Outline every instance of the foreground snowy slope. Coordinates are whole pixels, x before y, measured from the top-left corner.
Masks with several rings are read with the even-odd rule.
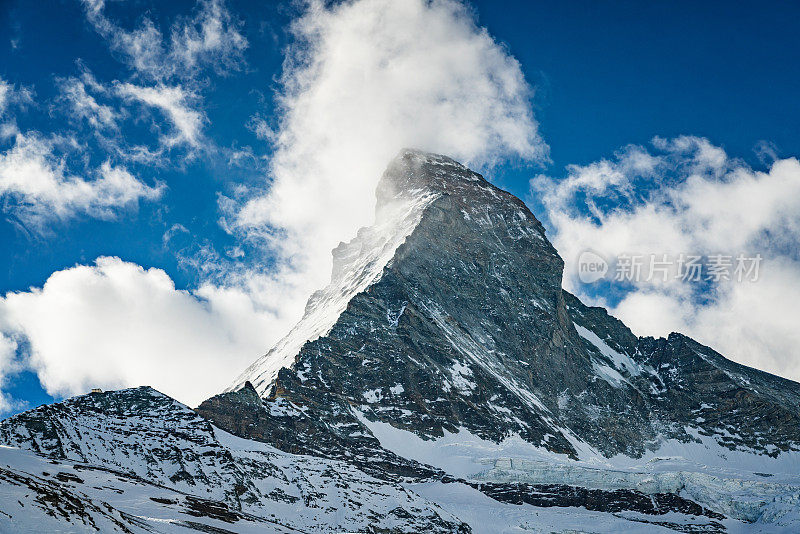
[[[557,532],[571,529],[588,532],[667,532],[671,531],[793,532],[797,525],[800,486],[790,484],[792,477],[776,476],[774,482],[752,479],[734,484],[731,476],[736,470],[693,470],[678,456],[648,462],[649,472],[619,465],[614,469],[553,457],[516,439],[494,444],[462,432],[435,442],[424,442],[388,425],[366,424],[382,442],[400,452],[463,476],[459,479],[442,474],[407,480],[401,484],[368,476],[346,463],[281,452],[263,443],[237,438],[215,427],[184,406],[149,388],[86,395],[12,417],[0,426],[0,502],[0,532],[238,532],[340,532],[350,530],[369,532]],[[699,497],[723,514],[689,500]]]
[[[17,415],[0,423],[0,495],[0,532],[33,532],[46,525],[62,522],[73,527],[67,531],[118,530],[172,532],[207,524],[209,532],[233,531],[238,532],[332,532],[355,530],[403,528],[397,531],[461,532],[467,529],[455,518],[401,486],[376,479],[342,462],[284,453],[262,443],[243,440],[218,429],[186,407],[152,389],[142,388],[87,395]]]
[[[69,524],[65,531],[120,530],[168,532],[190,528],[210,532],[424,532],[516,533],[521,532],[798,532],[800,526],[800,385],[732,362],[679,333],[665,339],[639,338],[601,308],[588,307],[561,288],[563,264],[537,220],[521,201],[449,158],[406,149],[390,164],[377,189],[376,224],[335,249],[331,284],[310,298],[304,317],[288,336],[256,362],[227,390],[192,410],[148,388],[88,395],[14,416],[0,423],[0,490],[0,531],[37,531],[37,525]]]

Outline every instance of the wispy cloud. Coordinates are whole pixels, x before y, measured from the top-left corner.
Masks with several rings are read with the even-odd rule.
[[[9,95],[11,91],[11,87],[8,83],[1,79],[0,80],[0,117],[4,113],[7,106],[8,105]]]
[[[33,93],[30,88],[22,86],[18,86],[0,78],[0,119],[2,119],[13,106],[19,106],[23,107],[33,103]]]
[[[76,77],[70,77],[57,80],[61,94],[59,101],[67,106],[67,110],[77,119],[86,121],[89,126],[95,129],[102,129],[107,128],[118,129],[118,121],[123,114],[118,110],[106,104],[100,104],[90,92],[92,89],[104,91],[104,88],[95,81],[91,86],[84,81]],[[87,91],[87,84],[90,89]]]
[[[247,40],[240,32],[241,23],[229,12],[221,0],[199,0],[193,16],[180,19],[172,25],[168,42],[151,18],[145,18],[139,27],[133,30],[124,29],[106,16],[104,0],[83,0],[87,18],[99,34],[107,40],[112,50],[122,55],[138,74],[150,80],[161,81],[174,77],[194,76],[200,68],[209,67],[219,73],[223,73],[240,68],[244,63],[243,52],[248,46]]]
[[[210,65],[217,73],[221,74],[241,68],[244,63],[243,51],[249,46],[246,38],[240,33],[241,24],[226,8],[222,0],[206,0],[198,3],[195,16],[172,26],[170,58],[178,61],[186,71],[190,72],[204,65]]]
[[[113,165],[108,161],[92,171],[89,179],[69,174],[64,161],[55,155],[56,145],[70,142],[59,139],[46,139],[35,133],[22,134],[18,132],[12,147],[0,155],[0,197],[4,199],[3,210],[12,214],[28,228],[40,232],[46,232],[48,223],[54,220],[64,220],[83,214],[100,218],[111,218],[121,209],[135,204],[140,200],[159,198],[162,192],[162,185],[149,186],[137,179],[123,167]]]
[[[197,148],[200,144],[202,137],[202,127],[205,120],[203,114],[190,106],[189,102],[197,100],[197,96],[192,92],[180,86],[168,86],[142,87],[127,83],[120,83],[115,86],[118,94],[126,98],[135,100],[160,111],[174,127],[174,133],[170,135],[162,135],[161,140],[162,144],[169,148],[180,144],[184,144],[191,148]]]
[[[227,8],[222,0],[199,0],[191,15],[180,16],[170,24],[167,37],[159,28],[158,22],[145,15],[135,29],[126,29],[106,15],[105,0],[82,0],[88,21],[107,42],[111,50],[132,68],[132,73],[128,81],[115,81],[105,86],[95,81],[92,89],[106,90],[111,86],[113,93],[129,102],[137,102],[161,113],[153,116],[166,119],[173,127],[173,132],[165,134],[159,120],[153,120],[154,129],[160,131],[158,148],[145,144],[127,147],[123,140],[104,138],[105,143],[121,157],[132,162],[158,164],[165,164],[165,152],[180,146],[194,153],[212,141],[202,137],[202,127],[207,120],[202,109],[203,99],[201,95],[208,70],[222,76],[239,69],[245,65],[244,52],[249,44],[241,32],[242,23]],[[96,102],[87,90],[86,71],[82,80],[72,78],[62,81],[62,91],[75,113],[98,126],[108,127],[122,111]]]
[[[740,362],[796,379],[800,379],[800,334],[787,318],[796,315],[792,310],[800,296],[800,260],[795,245],[800,239],[800,162],[794,158],[774,160],[765,171],[754,170],[703,138],[687,136],[671,139],[654,138],[652,147],[630,146],[619,151],[614,158],[587,165],[568,167],[566,176],[556,180],[541,176],[532,181],[532,195],[545,204],[550,225],[555,229],[554,243],[565,260],[565,285],[590,297],[596,292],[580,283],[577,264],[582,250],[591,249],[609,260],[625,255],[663,256],[696,255],[762,255],[761,274],[757,282],[741,283],[736,279],[711,281],[699,289],[694,281],[672,276],[621,282],[614,289],[623,295],[612,311],[641,335],[664,335],[672,331],[686,332]],[[600,293],[600,304],[609,304]]]

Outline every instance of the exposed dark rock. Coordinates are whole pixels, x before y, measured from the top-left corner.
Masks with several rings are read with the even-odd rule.
[[[545,485],[471,482],[470,485],[497,500],[513,504],[529,504],[539,507],[582,507],[590,510],[610,512],[632,511],[650,515],[662,515],[673,512],[694,516],[702,516],[723,521],[724,516],[689,500],[672,493],[662,493],[646,494],[632,490],[601,490],[555,484]]]

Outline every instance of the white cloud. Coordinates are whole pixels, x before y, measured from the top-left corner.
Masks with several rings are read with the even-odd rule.
[[[163,35],[151,19],[145,18],[139,27],[130,31],[124,29],[105,16],[105,0],[83,0],[87,18],[94,27],[109,43],[112,50],[123,55],[137,73],[154,80],[163,80],[174,76],[181,77],[191,76],[207,64],[220,73],[239,68],[243,62],[243,52],[249,45],[240,32],[241,23],[230,14],[221,0],[200,0],[196,7],[194,16],[182,18],[172,25],[170,43],[166,43]]]
[[[111,257],[100,257],[93,266],[78,266],[53,273],[42,288],[0,296],[0,331],[27,338],[31,352],[26,364],[36,371],[47,392],[56,395],[68,395],[86,392],[93,387],[114,388],[149,384],[191,406],[218,392],[230,382],[241,369],[264,351],[269,337],[280,325],[274,325],[272,311],[254,308],[253,300],[243,291],[207,285],[194,292],[176,290],[173,281],[160,269],[148,269]]]
[[[127,83],[118,83],[116,87],[118,94],[126,98],[134,99],[146,105],[160,110],[172,124],[175,132],[170,136],[162,136],[161,142],[168,147],[184,144],[194,148],[198,147],[202,138],[202,128],[205,118],[203,114],[189,106],[189,102],[197,99],[196,95],[180,86],[171,86],[142,87]]]
[[[17,347],[17,343],[12,339],[1,334],[0,335],[0,384],[4,381],[9,371],[13,371],[13,365],[15,361],[15,355]]]
[[[0,415],[2,415],[16,409],[21,409],[25,407],[25,403],[18,401],[2,391],[2,388],[6,383],[9,377],[20,370],[19,362],[16,357],[17,343],[12,338],[4,336],[0,330]]]
[[[243,60],[242,52],[248,47],[247,41],[239,32],[241,24],[229,13],[221,0],[208,0],[199,2],[196,15],[185,23],[173,25],[171,39],[172,46],[171,55],[190,72],[203,63],[211,64],[219,73],[239,68]]]
[[[542,176],[532,180],[532,191],[545,205],[549,220],[556,232],[553,241],[565,261],[565,287],[589,297],[590,287],[579,283],[577,261],[581,251],[590,249],[612,261],[623,254],[676,258],[680,255],[762,255],[759,278],[756,282],[721,281],[700,289],[696,283],[673,278],[674,268],[666,281],[640,279],[611,311],[640,335],[665,335],[674,330],[686,333],[738,362],[800,380],[800,335],[791,318],[796,316],[793,306],[800,300],[800,261],[795,246],[800,240],[800,162],[794,158],[775,160],[767,171],[755,171],[703,138],[685,136],[670,140],[655,138],[652,151],[636,146],[627,147],[610,159],[584,166],[570,166],[566,177],[558,181]]]
[[[95,176],[90,180],[68,174],[65,163],[54,155],[54,141],[44,139],[34,134],[17,133],[13,147],[0,155],[0,196],[5,199],[4,210],[13,213],[25,224],[41,231],[46,223],[54,219],[67,219],[81,213],[100,218],[112,218],[119,209],[135,204],[141,199],[155,199],[161,195],[162,186],[150,187],[138,180],[125,169],[106,162],[93,172]]]
[[[711,301],[699,302],[688,294],[640,288],[626,296],[611,312],[641,335],[662,336],[673,331],[682,332],[708,345],[734,361],[796,380],[800,380],[800,331],[797,327],[797,303],[800,299],[800,266],[783,258],[774,258],[763,266],[763,275],[757,283],[733,283],[721,284]]]
[[[13,105],[24,106],[33,103],[33,92],[27,87],[21,86],[17,86],[1,78],[0,79],[0,117],[1,119]]]
[[[274,135],[257,116],[251,124],[260,135],[269,136],[275,146],[266,193],[249,199],[241,206],[226,205],[235,213],[228,221],[230,227],[252,237],[264,234],[288,265],[285,275],[298,272],[303,275],[292,279],[299,299],[327,282],[330,275],[330,251],[341,240],[350,239],[359,227],[372,223],[375,187],[388,162],[403,148],[409,146],[447,154],[476,166],[486,166],[508,157],[536,160],[547,159],[547,147],[539,137],[529,100],[532,95],[517,61],[473,20],[472,12],[460,2],[448,0],[424,1],[359,0],[329,5],[315,0],[292,26],[294,42],[285,61],[279,100],[280,120]]]
[[[0,387],[5,383],[8,376],[16,372],[20,369],[19,363],[16,357],[16,353],[18,346],[17,342],[10,337],[6,336],[0,330]],[[3,405],[3,398],[0,394],[0,413],[4,412]]]
[[[797,321],[797,304],[800,300],[800,265],[783,258],[775,258],[764,266],[764,275],[757,284],[732,284],[721,287],[722,294],[710,306],[697,306],[697,315],[688,319],[687,324],[693,333],[730,354],[732,359],[800,381],[800,332]]]
[[[11,85],[0,78],[0,115],[1,117],[4,113],[8,104],[9,97],[11,90]]]
[[[141,26],[134,31],[126,31],[115,24],[104,15],[105,0],[83,0],[88,20],[103,37],[108,40],[112,51],[123,54],[136,71],[158,78],[163,77],[169,66],[164,64],[163,57],[164,53],[162,44],[163,38],[160,32],[149,18],[145,18]]]
[[[77,78],[73,77],[59,80],[62,101],[67,104],[72,115],[80,120],[86,120],[88,124],[94,128],[109,128],[116,129],[120,113],[108,105],[100,104],[87,90],[87,83]],[[95,80],[94,85],[95,90],[104,90]]]

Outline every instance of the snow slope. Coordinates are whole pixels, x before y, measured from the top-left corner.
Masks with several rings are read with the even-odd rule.
[[[239,438],[218,429],[179,402],[145,387],[83,396],[16,415],[0,423],[0,455],[5,463],[0,489],[6,497],[0,503],[0,531],[35,532],[53,518],[77,532],[92,531],[96,524],[105,532],[140,528],[169,533],[193,520],[220,529],[220,521],[233,526],[223,527],[233,532],[334,532],[379,528],[399,532],[458,532],[461,522],[402,486],[374,478],[343,462],[282,452],[266,444]]]

